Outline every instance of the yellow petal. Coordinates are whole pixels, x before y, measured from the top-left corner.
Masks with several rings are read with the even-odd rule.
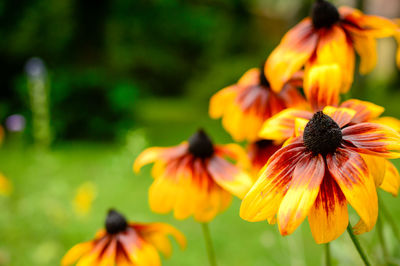
[[[275,92],[279,92],[283,86],[307,61],[311,56],[315,49],[317,43],[318,37],[315,33],[310,18],[306,18],[285,34],[277,48],[274,50],[266,61],[265,70],[266,77],[270,81],[271,87]]]
[[[284,197],[279,208],[278,215],[278,222],[280,233],[283,235],[289,235],[298,227],[307,216],[314,203],[319,191],[321,183],[325,173],[325,163],[322,155],[313,156],[311,152],[309,152],[298,162],[294,171],[292,180],[288,191]]]
[[[73,264],[81,257],[85,254],[89,252],[90,252],[93,247],[93,242],[89,241],[91,242],[86,242],[78,244],[72,247],[64,256],[61,261],[61,265],[64,266],[72,265]]]
[[[328,168],[330,173],[337,183],[351,206],[356,210],[360,217],[365,223],[369,231],[373,228],[376,222],[378,213],[378,202],[375,184],[373,179],[369,174],[367,166],[359,154],[350,150],[342,148],[338,148],[334,155],[328,154],[326,158]]]
[[[306,71],[304,83],[304,90],[308,100],[314,110],[322,110],[325,106],[330,105],[336,106],[339,101],[339,96],[341,91],[342,85],[342,71],[339,64],[320,64],[322,65],[314,64],[310,64],[306,66]]]
[[[387,161],[386,166],[385,176],[381,185],[380,186],[381,189],[390,193],[394,196],[397,196],[400,184],[400,176],[398,171],[396,167],[389,161]]]
[[[322,182],[318,196],[312,208],[309,213],[308,218],[312,234],[315,240],[319,244],[326,243],[334,240],[340,236],[345,231],[348,224],[349,217],[348,219],[347,201],[341,190],[330,174],[326,174]]]

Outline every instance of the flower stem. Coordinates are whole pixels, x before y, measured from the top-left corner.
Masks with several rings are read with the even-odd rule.
[[[370,266],[371,265],[360,244],[357,238],[354,234],[350,222],[349,223],[347,229],[348,232],[351,239],[359,254],[361,258],[366,266]]]
[[[330,248],[330,244],[329,242],[325,244],[325,265],[327,266],[331,266],[331,257]]]
[[[207,223],[201,223],[203,232],[203,235],[205,240],[208,257],[210,266],[215,266],[217,265],[216,262],[215,252],[214,251],[211,237],[208,225]]]
[[[379,241],[380,241],[383,254],[384,259],[387,264],[387,261],[386,261],[389,256],[388,254],[389,254],[387,249],[383,233],[383,226],[382,219],[379,215],[378,217],[377,226],[377,230],[376,230],[378,235]]]

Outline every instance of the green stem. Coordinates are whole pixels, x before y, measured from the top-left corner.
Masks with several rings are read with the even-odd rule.
[[[331,255],[330,248],[330,244],[329,242],[325,244],[325,265],[327,266],[331,266]]]
[[[379,240],[381,244],[382,252],[383,252],[384,260],[386,261],[389,256],[389,255],[384,238],[383,232],[383,228],[382,219],[379,215],[378,217],[377,226],[377,231],[376,229],[378,236]]]
[[[359,254],[361,258],[366,266],[370,266],[371,265],[368,260],[368,259],[363,250],[357,238],[354,234],[350,222],[349,223],[347,229],[348,232],[351,239]]]
[[[203,235],[205,240],[208,257],[210,266],[215,266],[217,265],[216,262],[215,252],[214,251],[211,237],[208,225],[207,223],[201,223],[203,232]]]
[[[395,221],[388,211],[382,200],[379,201],[380,209],[382,212],[382,213],[386,218],[391,227],[394,234],[398,241],[400,242],[400,234],[397,225]]]

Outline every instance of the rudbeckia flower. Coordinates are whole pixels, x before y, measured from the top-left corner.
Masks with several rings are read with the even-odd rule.
[[[298,122],[305,119],[308,120],[312,117],[313,113],[309,111],[294,109],[287,109],[272,117],[265,122],[260,132],[260,137],[282,142],[292,137],[296,128],[296,121]],[[372,122],[388,126],[400,133],[400,122],[398,119],[391,117],[378,117],[384,112],[384,108],[369,102],[355,99],[351,99],[342,103],[339,107],[351,109],[356,112],[355,113],[348,125],[364,122]],[[395,166],[387,159],[369,155],[362,155],[364,160],[366,160],[377,186],[395,196],[397,196],[400,185],[400,175]],[[356,230],[356,233],[361,233],[361,230]]]
[[[248,155],[250,159],[252,166],[254,176],[257,176],[258,172],[264,167],[270,157],[278,150],[282,147],[282,144],[279,144],[271,140],[265,139],[260,139],[260,140],[253,142],[248,145]]]
[[[361,11],[348,7],[342,7],[338,9],[332,4],[324,0],[317,0],[314,5],[310,17],[304,19],[286,34],[266,61],[265,73],[274,91],[279,92],[292,75],[304,66],[305,70],[304,77],[304,89],[306,96],[310,98],[318,96],[320,101],[319,106],[333,105],[339,94],[348,91],[353,81],[355,62],[355,51],[359,54],[361,59],[359,72],[363,74],[370,72],[375,66],[377,61],[376,44],[376,38],[395,36],[398,28],[394,21],[377,16],[365,15]]]
[[[168,148],[154,147],[146,150],[139,155],[134,164],[134,171],[138,172],[143,165],[155,162],[151,173],[155,179],[149,190],[149,201],[152,211],[159,213],[167,213],[173,210],[176,219],[184,219],[192,215],[198,222],[208,222],[230,205],[232,194],[240,198],[244,197],[252,184],[252,178],[241,168],[248,164],[248,159],[244,150],[236,144],[220,145],[214,145],[204,131],[200,130],[187,141],[177,146]],[[225,159],[224,156],[237,161],[236,165]]]
[[[254,141],[258,139],[257,134],[263,122],[268,118],[282,110],[288,107],[299,107],[305,104],[305,100],[299,92],[297,88],[302,86],[302,73],[294,73],[283,86],[283,88],[278,94],[271,90],[268,80],[265,77],[263,69],[254,68],[247,71],[236,84],[227,87],[219,91],[211,98],[209,112],[211,118],[215,119],[222,118],[223,127],[230,133],[234,140],[239,141],[245,140]]]
[[[168,258],[171,254],[171,245],[168,238],[168,235],[174,236],[181,248],[186,247],[186,240],[182,233],[170,225],[162,223],[128,223],[124,216],[114,210],[110,210],[106,219],[105,226],[105,230],[100,230],[96,235],[94,240],[78,244],[71,248],[63,258],[60,265],[66,266],[76,264],[76,265],[95,266],[111,266],[115,265],[122,266],[127,266],[144,265],[155,266],[162,265],[158,252],[159,251]]]
[[[361,218],[360,224],[364,226],[366,231],[372,230],[376,222],[378,213],[378,205],[377,194],[374,181],[361,154],[367,154],[387,158],[400,158],[400,135],[389,127],[373,123],[357,123],[353,125],[349,124],[356,112],[352,109],[327,107],[322,111],[316,112],[304,126],[296,127],[295,137],[285,146],[276,152],[269,160],[260,177],[242,201],[240,216],[244,219],[252,222],[266,220],[271,223],[277,221],[281,235],[289,235],[308,217],[309,222],[313,236],[317,243],[324,243],[334,240],[344,232],[348,224],[348,217],[347,202],[351,205]]]

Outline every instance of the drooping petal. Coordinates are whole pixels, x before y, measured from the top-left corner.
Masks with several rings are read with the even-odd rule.
[[[271,224],[278,210],[282,200],[288,188],[288,186],[292,178],[292,175],[297,163],[303,156],[306,149],[300,140],[298,138],[297,141],[277,151],[270,159],[262,171],[260,176],[243,200],[241,205],[240,214],[242,219],[253,222],[257,221],[268,220]]]
[[[136,232],[132,227],[128,227],[125,233],[122,234],[118,234],[118,239],[120,243],[123,250],[133,264],[134,265],[151,265],[157,266],[161,265],[160,257],[155,247],[148,243],[140,236]]]
[[[330,106],[326,106],[323,110],[323,113],[331,117],[341,128],[350,123],[355,115],[356,111],[351,109],[345,108],[338,108]]]
[[[172,249],[170,241],[168,237],[169,235],[173,236],[178,243],[182,250],[185,248],[187,243],[184,235],[180,231],[169,225],[164,223],[152,223],[148,224],[132,224],[134,227],[146,241],[150,243],[158,249],[164,256],[168,257],[172,254]]]
[[[328,167],[330,173],[337,183],[350,204],[357,212],[366,225],[369,231],[373,228],[376,222],[378,213],[378,203],[376,190],[373,178],[369,174],[367,166],[359,154],[350,150],[342,148],[338,148],[334,154],[329,154],[326,156],[326,160]]]
[[[385,176],[387,159],[382,157],[375,156],[363,154],[361,154],[362,157],[368,168],[369,172],[372,176],[375,182],[376,187],[379,187],[382,183]]]
[[[229,144],[223,145],[216,145],[214,146],[215,154],[217,154],[223,157],[228,157],[236,161],[240,167],[246,169],[250,166],[250,162],[248,157],[245,151],[240,145],[233,143]]]
[[[399,173],[397,169],[391,162],[387,161],[385,175],[383,181],[380,186],[380,188],[387,192],[391,193],[393,196],[397,196],[400,184],[400,177]]]
[[[400,135],[392,129],[386,126],[373,123],[361,123],[347,127],[342,130],[343,140],[350,144],[350,148],[356,151],[361,153],[374,155],[389,158],[399,158],[400,156],[399,149],[400,151]]]
[[[83,255],[79,260],[76,265],[77,266],[83,266],[96,265],[99,263],[100,255],[101,255],[103,251],[107,246],[110,241],[110,237],[106,236],[105,237],[97,241],[96,242],[93,248],[90,252]]]
[[[397,28],[396,23],[390,20],[383,17],[371,15],[365,15],[359,10],[348,7],[340,7],[339,12],[342,18],[342,25],[348,31],[352,34],[363,34],[371,36],[375,38],[383,38],[393,36]]]
[[[309,213],[308,218],[312,234],[315,240],[319,244],[326,243],[334,240],[340,236],[345,231],[348,224],[349,217],[348,219],[347,201],[341,190],[328,171],[327,170],[321,184],[319,193],[312,208]]]
[[[397,132],[400,132],[400,120],[396,118],[392,117],[381,117],[372,121],[373,123],[377,123],[380,124],[385,125],[391,128]]]
[[[155,147],[149,148],[142,152],[137,158],[134,163],[133,168],[134,172],[139,172],[141,168],[142,167],[147,164],[154,162],[158,160],[163,160],[163,161],[181,156],[187,151],[188,145],[185,141],[183,143],[177,146],[165,148],[161,147]]]
[[[356,113],[352,120],[353,123],[358,123],[365,122],[369,121],[378,117],[384,112],[384,108],[370,102],[358,100],[356,99],[351,99],[344,102],[339,106],[341,107],[348,108],[356,111]]]
[[[292,180],[289,185],[289,188],[280,205],[278,213],[278,222],[280,233],[283,235],[289,235],[298,227],[307,216],[318,194],[323,177],[325,173],[325,163],[322,155],[313,156],[311,152],[308,152],[297,164],[292,176]]]
[[[303,74],[297,74],[300,72],[296,72],[298,73],[295,73],[291,80],[288,81],[281,90],[278,95],[283,101],[286,107],[289,108],[306,109],[309,105],[302,94],[300,92],[298,88],[303,87]],[[296,76],[302,76],[298,78]]]
[[[375,38],[371,36],[362,34],[362,35],[357,34],[353,34],[352,37],[355,49],[359,55],[361,60],[360,62],[359,71],[362,75],[364,75],[368,73],[374,69],[376,65],[377,61],[377,46]]]
[[[207,168],[211,175],[214,181],[223,188],[234,195],[240,198],[244,197],[252,185],[253,184],[252,179],[248,174],[231,163],[220,157],[215,156],[210,159],[208,163]]]
[[[117,248],[117,240],[114,238],[112,238],[110,242],[105,249],[101,256],[100,264],[99,262],[97,265],[102,266],[106,266],[115,265],[116,256]]]
[[[341,85],[341,92],[346,92],[350,87],[352,83],[353,79],[352,74],[354,70],[354,50],[352,47],[351,42],[342,28],[336,25],[335,25],[328,29],[320,29],[320,37],[317,48],[315,57],[312,61],[312,64],[321,65],[339,65],[341,70],[341,75],[340,77],[336,75],[340,79]],[[326,89],[321,87],[320,90]],[[337,72],[333,73],[337,75]],[[328,84],[326,83],[320,83],[323,84]]]
[[[265,121],[259,133],[260,138],[275,140],[280,141],[285,140],[290,137],[293,136],[295,123],[296,118],[303,118],[308,120],[312,118],[312,113],[307,111],[289,108],[288,108],[273,116],[269,119]]]
[[[342,86],[342,71],[340,65],[335,63],[336,64],[326,64],[322,65],[314,64],[309,64],[306,68],[306,73],[304,83],[304,90],[308,100],[315,111],[322,110],[325,106],[330,105],[336,106],[339,101],[339,96]]]
[[[94,243],[91,241],[88,242],[80,243],[72,247],[64,256],[61,261],[61,265],[66,266],[74,264],[75,262],[85,254],[89,253],[93,248],[94,247]]]
[[[209,114],[211,118],[215,119],[219,118],[223,116],[227,109],[228,104],[229,104],[233,103],[239,89],[237,85],[233,85],[223,89],[219,91],[211,97],[210,101],[209,110]]]
[[[306,18],[289,31],[285,35],[278,46],[270,55],[266,62],[265,69],[265,73],[267,78],[270,82],[272,88],[275,92],[279,92],[283,86],[292,76],[296,72],[304,65],[311,56],[315,49],[318,40],[318,36],[314,31],[310,18]]]

